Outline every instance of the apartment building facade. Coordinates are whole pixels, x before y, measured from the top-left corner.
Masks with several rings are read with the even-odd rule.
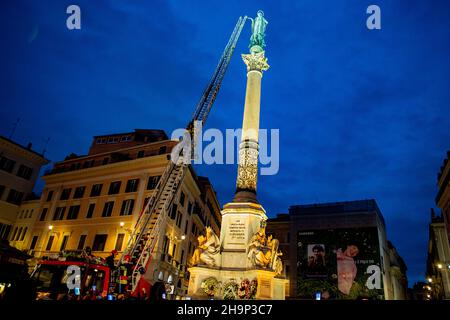
[[[19,210],[19,205],[31,195],[42,166],[49,162],[42,154],[32,150],[31,142],[26,147],[0,135],[0,240],[10,238],[13,224],[15,223]]]
[[[89,153],[84,156],[71,155],[63,161],[56,163],[53,169],[44,175],[45,185],[41,198],[33,210],[37,212],[28,235],[21,247],[27,249],[36,259],[63,251],[82,250],[87,247],[91,248],[94,256],[107,257],[113,249],[121,253],[125,249],[139,215],[150,198],[169,161],[170,152],[176,143],[168,139],[164,132],[159,130],[136,130],[134,132],[94,137]],[[166,230],[162,230],[151,266],[154,280],[162,279],[167,282],[173,284],[173,296],[183,295],[187,287],[186,263],[194,251],[197,237],[208,225],[214,228],[220,228],[220,208],[211,184],[204,178],[198,177],[190,166],[170,210]],[[26,227],[17,225],[18,229]]]

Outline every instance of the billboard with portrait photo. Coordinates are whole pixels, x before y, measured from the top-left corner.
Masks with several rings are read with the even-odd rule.
[[[333,299],[383,299],[382,276],[382,268],[377,228],[355,228],[353,229],[337,229],[302,231],[298,233],[297,243],[298,247],[297,284],[297,296],[303,298],[313,298],[317,292],[321,292],[322,297]]]

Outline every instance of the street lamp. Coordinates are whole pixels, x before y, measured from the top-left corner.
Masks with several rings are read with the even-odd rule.
[[[48,228],[50,231],[53,229],[53,225],[49,225]]]
[[[432,278],[429,278],[427,279],[429,283],[432,283]]]
[[[120,222],[120,227],[124,227],[125,223],[124,222]]]
[[[437,263],[437,268],[440,269],[444,268],[443,267],[441,263],[439,263],[438,265]]]

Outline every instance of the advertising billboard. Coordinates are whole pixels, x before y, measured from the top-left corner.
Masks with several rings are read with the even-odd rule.
[[[321,299],[384,299],[382,275],[382,262],[377,228],[366,228],[338,229],[303,231],[298,232],[297,239],[297,297],[307,299],[316,299],[319,292]]]

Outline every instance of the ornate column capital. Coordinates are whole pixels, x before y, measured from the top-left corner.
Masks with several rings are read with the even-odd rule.
[[[267,59],[264,54],[264,51],[260,52],[259,52],[247,54],[243,54],[241,55],[243,60],[247,67],[247,72],[255,70],[260,72],[265,71],[269,69],[269,66],[267,62]]]

